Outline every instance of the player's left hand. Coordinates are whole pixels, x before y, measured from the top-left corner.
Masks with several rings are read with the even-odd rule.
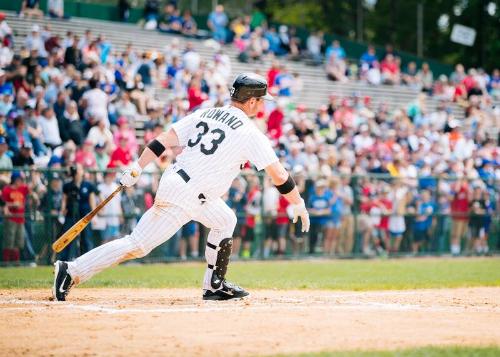
[[[304,200],[302,198],[300,204],[294,204],[290,206],[292,206],[293,214],[293,223],[297,223],[299,217],[300,217],[302,225],[302,232],[308,232],[309,230],[310,224],[309,215],[305,206]]]
[[[130,187],[134,185],[139,179],[140,174],[142,173],[142,169],[140,165],[136,162],[134,162],[131,166],[124,171],[120,180],[121,184],[127,187]]]

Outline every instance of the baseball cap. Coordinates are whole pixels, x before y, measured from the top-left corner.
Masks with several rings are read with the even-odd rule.
[[[117,123],[119,126],[123,124],[126,124],[128,122],[127,118],[126,118],[123,116],[122,116],[118,118]]]
[[[16,180],[20,178],[22,178],[22,174],[21,172],[16,170],[17,171],[13,171],[11,175],[11,180],[12,184]]]
[[[7,142],[5,138],[6,137],[0,136],[0,144],[7,144]]]
[[[21,148],[26,149],[32,149],[33,147],[33,145],[29,142],[24,142]]]

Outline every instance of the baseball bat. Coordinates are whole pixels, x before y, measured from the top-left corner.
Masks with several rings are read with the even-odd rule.
[[[81,233],[96,214],[117,194],[126,186],[120,184],[120,186],[104,200],[93,210],[86,215],[82,218],[69,229],[59,238],[52,244],[52,248],[55,252],[59,253]],[[131,175],[135,177],[138,174],[134,171]]]

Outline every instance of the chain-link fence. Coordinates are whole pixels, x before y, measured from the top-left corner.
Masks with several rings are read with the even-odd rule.
[[[416,255],[485,255],[498,251],[500,246],[499,185],[493,174],[483,173],[480,177],[467,179],[448,176],[403,178],[386,175],[334,176],[323,178],[312,178],[296,173],[295,179],[308,207],[311,218],[311,231],[307,234],[302,234],[300,224],[291,223],[288,202],[277,192],[268,177],[249,171],[235,180],[224,199],[237,215],[237,224],[234,234],[233,259],[322,256],[343,257],[358,257]],[[2,215],[0,228],[3,265],[21,262],[48,264],[57,258],[50,247],[55,240],[107,196],[118,186],[117,173],[112,171],[103,172],[75,169],[22,169],[0,173]],[[99,245],[130,233],[145,210],[152,206],[161,174],[158,170],[144,173],[136,186],[124,190],[103,209],[68,249],[64,250],[62,258],[71,259]],[[190,222],[169,240],[154,250],[144,261],[165,261],[183,259],[202,259],[208,229],[195,222]]]

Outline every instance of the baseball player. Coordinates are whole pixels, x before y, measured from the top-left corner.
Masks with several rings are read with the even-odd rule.
[[[95,248],[71,262],[56,261],[53,294],[55,300],[65,300],[72,286],[85,282],[100,271],[127,260],[143,257],[172,236],[187,222],[195,220],[210,228],[205,251],[207,266],[203,282],[203,300],[225,300],[247,296],[249,292],[225,280],[226,273],[232,248],[232,236],[237,220],[234,213],[221,198],[247,161],[269,174],[273,183],[292,205],[294,222],[300,217],[303,231],[309,230],[309,215],[293,179],[280,163],[268,140],[249,118],[263,110],[263,100],[274,99],[267,92],[267,82],[262,76],[251,73],[243,73],[236,77],[231,90],[231,103],[227,106],[198,110],[175,123],[148,144],[137,161],[123,172],[120,183],[129,188],[136,183],[144,167],[161,155],[168,148],[183,147],[182,151],[177,157],[176,162],[163,173],[156,195],[154,204],[141,218],[131,234]]]

